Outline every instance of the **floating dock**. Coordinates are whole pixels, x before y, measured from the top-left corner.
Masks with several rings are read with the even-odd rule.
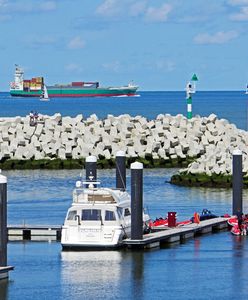
[[[14,267],[12,266],[7,266],[3,267],[0,267],[0,280],[3,279],[9,278],[8,277],[8,272],[14,270]]]
[[[180,226],[182,227],[171,228],[164,230],[143,235],[143,239],[136,240],[126,239],[122,242],[129,248],[151,248],[160,247],[161,244],[168,243],[181,242],[189,238],[193,238],[198,235],[215,232],[220,230],[227,229],[228,225],[227,222],[228,218],[219,217],[212,219],[202,221],[198,224],[194,223],[188,225]]]
[[[61,232],[62,226],[60,225],[11,225],[7,227],[8,231],[8,240],[11,241],[25,240],[40,241],[60,241],[61,237]]]
[[[227,218],[219,217],[213,219],[202,221],[198,224],[194,223],[188,225],[180,226],[182,227],[169,228],[155,232],[143,235],[143,239],[136,240],[126,239],[122,242],[124,247],[133,248],[149,248],[160,247],[160,244],[167,243],[181,242],[189,238],[193,238],[198,235],[215,232],[220,230],[227,229],[228,225],[227,222]],[[60,241],[61,237],[61,232],[62,226],[56,225],[31,225],[21,226],[13,225],[8,227],[8,240],[11,241],[25,240],[36,241]]]

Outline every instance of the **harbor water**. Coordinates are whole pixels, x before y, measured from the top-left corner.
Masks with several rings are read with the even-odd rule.
[[[35,299],[158,299],[162,298],[177,299],[247,299],[248,291],[248,238],[231,236],[230,232],[225,231],[219,233],[206,235],[189,240],[182,244],[175,244],[163,248],[146,251],[108,251],[62,252],[60,242],[9,242],[8,247],[8,263],[16,267],[11,273],[9,282],[0,281],[0,300]],[[8,177],[8,224],[51,224],[61,225],[71,201],[72,190],[80,175],[80,170],[63,170],[57,171],[35,170],[33,171],[6,171],[2,173]],[[74,116],[81,113],[86,117],[93,113],[102,118],[109,114],[118,115],[124,113],[147,116],[150,120],[160,113],[169,113],[173,115],[186,112],[186,101],[184,92],[142,92],[141,97],[121,98],[72,99],[52,99],[49,103],[41,102],[37,99],[12,99],[6,94],[0,94],[0,116],[25,116],[32,110],[49,115],[59,112],[63,115]],[[187,188],[175,186],[167,183],[177,169],[144,169],[144,205],[152,218],[164,216],[170,211],[176,211],[179,220],[184,220],[193,216],[194,211],[199,212],[206,208],[219,215],[231,213],[232,189]],[[193,114],[204,116],[214,113],[220,118],[225,118],[242,129],[246,129],[246,109],[247,99],[243,92],[198,92],[193,99]],[[115,170],[98,170],[98,177],[104,186],[115,186]],[[244,211],[248,212],[248,190],[243,193],[244,203]],[[128,172],[127,185],[130,192],[130,172]]]

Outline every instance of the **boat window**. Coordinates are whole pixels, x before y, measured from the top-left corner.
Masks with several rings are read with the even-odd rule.
[[[92,221],[101,220],[101,210],[97,209],[85,209],[83,210],[82,211],[82,218],[80,218],[84,221]]]
[[[129,208],[125,208],[124,216],[130,216],[131,214]]]
[[[117,207],[117,212],[120,219],[122,218],[123,214],[123,208],[119,207]]]
[[[112,195],[105,195],[91,194],[93,195],[88,195],[88,200],[91,201],[97,201],[112,202],[114,203],[115,201]]]
[[[105,221],[115,221],[116,219],[116,217],[114,211],[110,211],[106,210],[105,213]]]
[[[68,215],[67,220],[75,220],[75,216],[77,215],[77,211],[75,210],[71,211],[69,211]]]

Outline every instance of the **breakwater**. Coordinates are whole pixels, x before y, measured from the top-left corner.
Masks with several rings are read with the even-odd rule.
[[[0,118],[0,159],[2,168],[71,168],[82,167],[85,157],[92,154],[99,159],[99,163],[103,168],[114,165],[114,158],[117,151],[121,150],[126,152],[128,163],[139,160],[147,167],[187,167],[180,171],[172,181],[174,183],[184,184],[184,178],[189,178],[185,184],[195,185],[194,181],[203,185],[214,177],[223,182],[222,178],[229,184],[232,171],[232,150],[239,148],[243,153],[243,172],[248,172],[247,148],[248,138],[247,132],[238,128],[224,119],[218,119],[216,115],[212,114],[207,117],[196,116],[189,120],[181,114],[175,116],[161,114],[152,120],[139,116],[132,117],[127,114],[117,116],[109,115],[104,119],[100,119],[94,114],[87,118],[80,114],[75,117],[63,117],[57,113],[52,116],[44,115],[39,115],[37,122],[30,122],[30,116],[22,117]]]
[[[0,119],[0,144],[1,150],[0,159],[6,166],[13,163],[18,167],[24,166],[26,162],[33,161],[33,166],[48,165],[50,160],[55,166],[60,167],[58,161],[62,162],[62,166],[72,165],[75,167],[75,162],[84,163],[84,158],[90,155],[96,156],[101,164],[101,162],[107,166],[111,165],[111,160],[115,157],[115,153],[120,150],[125,151],[126,155],[130,162],[138,158],[143,162],[145,166],[161,166],[170,167],[189,164],[187,160],[192,158],[198,154],[190,145],[191,138],[183,139],[184,133],[178,134],[179,126],[187,125],[187,121],[181,114],[174,117],[170,115],[160,115],[154,120],[148,120],[144,117],[140,116],[132,117],[127,114],[116,117],[108,114],[107,118],[100,120],[95,114],[85,119],[80,114],[74,118],[70,117],[62,117],[59,113],[52,116],[40,115],[36,123],[30,122],[29,116],[25,117],[5,118]]]

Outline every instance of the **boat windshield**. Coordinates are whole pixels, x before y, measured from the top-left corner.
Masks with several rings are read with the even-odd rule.
[[[120,219],[122,219],[123,215],[123,208],[119,207],[117,207],[117,212]]]
[[[108,202],[115,203],[116,201],[113,196],[113,195],[108,192],[105,191],[101,192],[101,190],[94,191],[90,191],[83,189],[75,189],[73,195],[73,201],[76,202],[83,202],[81,203],[88,202]]]
[[[107,195],[103,194],[102,195],[100,194],[101,195],[95,194],[91,194],[93,195],[88,195],[88,200],[91,201],[97,201],[102,202],[100,201],[112,202],[114,203],[115,201],[112,195],[106,194]]]
[[[100,221],[101,219],[101,210],[99,209],[84,209],[83,211],[82,209],[81,219],[84,221]]]
[[[77,216],[77,211],[75,210],[71,211],[69,211],[67,218],[67,220],[75,220],[76,214]]]

